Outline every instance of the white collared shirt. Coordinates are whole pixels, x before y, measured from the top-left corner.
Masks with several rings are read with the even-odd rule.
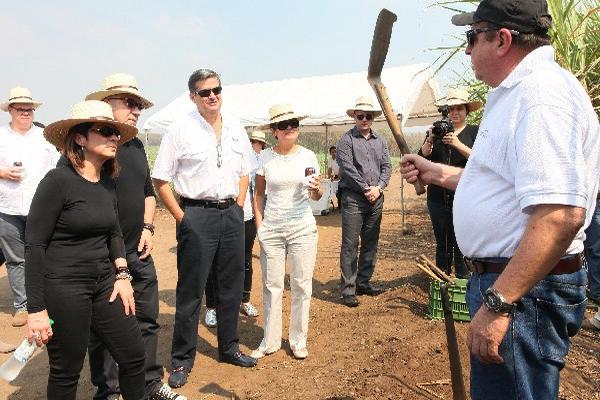
[[[458,244],[464,255],[470,257],[512,257],[521,240],[533,206],[543,204],[556,204],[583,207],[589,211],[594,209],[599,182],[600,166],[600,130],[598,120],[587,93],[573,75],[560,67],[554,60],[554,49],[550,46],[544,46],[529,53],[496,89],[490,90],[478,134],[469,159],[458,185],[454,200],[454,226]],[[588,212],[584,226],[578,233],[566,253],[574,254],[583,251],[584,230],[590,223],[592,212]]]
[[[163,137],[151,176],[156,179],[173,182],[176,192],[181,196],[193,199],[218,200],[237,197],[239,189],[239,177],[247,176],[251,170],[252,166],[249,156],[252,150],[246,131],[238,120],[222,116],[222,129],[220,151],[218,150],[216,136],[211,125],[207,123],[198,111],[194,111],[175,123]]]
[[[0,213],[27,216],[34,195],[38,185],[47,172],[55,167],[60,155],[54,147],[44,138],[42,129],[34,125],[27,133],[21,134],[11,129],[10,125],[0,127],[0,169],[11,168],[15,162],[22,162],[22,181],[13,181],[5,179],[0,179]]]

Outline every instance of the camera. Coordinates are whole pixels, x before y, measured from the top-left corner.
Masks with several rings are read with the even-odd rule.
[[[431,131],[432,135],[435,139],[440,140],[447,134],[454,131],[454,127],[452,122],[448,116],[449,112],[447,105],[442,107],[438,108],[438,110],[442,115],[442,119],[434,122]]]

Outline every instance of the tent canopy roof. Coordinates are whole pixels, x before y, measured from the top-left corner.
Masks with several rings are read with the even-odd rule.
[[[355,123],[346,114],[346,110],[353,107],[357,96],[368,95],[377,105],[377,100],[367,81],[367,71],[361,72],[254,83],[223,86],[223,113],[238,116],[245,127],[255,127],[268,122],[268,108],[274,104],[286,102],[292,104],[296,113],[311,116],[302,121],[302,125],[342,125]],[[407,126],[424,125],[437,118],[439,114],[434,104],[439,92],[430,67],[426,64],[415,64],[401,67],[384,68],[382,72],[382,80],[386,87],[393,109],[397,114],[409,117],[401,122]],[[155,113],[145,123],[143,128],[154,131],[167,128],[178,118],[195,110],[195,106],[189,98],[187,91]]]

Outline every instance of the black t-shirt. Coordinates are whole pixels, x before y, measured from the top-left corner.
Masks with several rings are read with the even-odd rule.
[[[466,167],[467,159],[459,151],[449,146],[444,145],[440,140],[435,140],[432,152],[427,158],[433,162],[447,164],[462,168]],[[439,203],[445,203],[444,192],[448,197],[448,206],[452,205],[454,195],[454,191],[448,190],[438,186],[429,184],[427,191],[427,200]],[[458,139],[469,148],[472,148],[476,138],[478,130],[478,126],[474,125],[467,125],[458,135]],[[421,148],[417,154],[423,156]],[[448,155],[451,157],[448,163]]]
[[[115,268],[112,263],[116,258],[125,257],[125,249],[118,221],[117,207],[113,180],[105,176],[97,183],[88,181],[81,176],[70,166],[63,166],[49,171],[39,184],[33,199],[28,216],[25,237],[25,270],[27,306],[29,312],[37,312],[45,309],[44,290],[44,278],[58,278],[105,273]]]
[[[145,205],[145,197],[156,196],[153,188],[146,154],[142,142],[136,137],[118,148],[117,157],[120,167],[120,174],[115,180],[121,231],[122,229],[127,254],[137,252],[139,242],[143,228]],[[59,160],[58,165],[68,165],[68,162],[64,156]]]

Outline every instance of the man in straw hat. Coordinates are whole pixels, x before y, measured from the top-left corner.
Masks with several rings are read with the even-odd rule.
[[[377,247],[379,238],[384,198],[383,191],[388,184],[391,176],[391,164],[388,147],[385,138],[371,129],[374,118],[381,115],[382,111],[375,109],[371,99],[367,97],[358,97],[355,106],[347,111],[347,115],[354,119],[356,125],[342,136],[337,145],[337,161],[339,165],[341,178],[338,188],[341,192],[342,230],[342,240],[340,256],[341,280],[341,291],[343,304],[349,307],[355,307],[359,304],[356,295],[376,296],[383,290],[370,282],[375,268]]]
[[[208,69],[201,69],[192,73],[188,82],[191,99],[198,111],[185,116],[175,123],[163,137],[152,174],[157,191],[166,207],[179,224],[177,236],[178,243],[177,254],[178,279],[176,293],[176,309],[172,348],[172,371],[168,381],[171,388],[185,385],[196,356],[198,323],[201,303],[209,271],[213,273],[217,284],[218,350],[221,361],[244,367],[253,367],[257,360],[242,353],[239,348],[238,321],[244,278],[244,222],[243,209],[248,183],[248,176],[252,168],[250,144],[246,133],[239,121],[221,114],[221,80],[217,73]],[[177,202],[168,182],[172,182],[181,200]]]
[[[56,165],[60,153],[43,138],[43,130],[33,125],[34,112],[42,103],[34,100],[29,89],[21,87],[16,87],[9,90],[8,100],[0,105],[0,109],[10,114],[11,122],[7,125],[0,128],[0,247],[6,259],[6,265],[9,282],[13,295],[13,303],[16,311],[11,324],[16,327],[25,325],[27,318],[27,302],[25,290],[24,253],[24,235],[29,208],[37,186],[46,173]]]
[[[467,49],[476,77],[491,86],[478,136],[465,169],[435,164],[415,155],[405,155],[402,159],[402,173],[410,183],[420,177],[424,183],[433,183],[456,191],[454,202],[454,223],[457,240],[472,274],[466,298],[472,318],[466,341],[471,352],[471,398],[476,399],[557,399],[559,391],[559,373],[564,366],[570,338],[578,331],[584,315],[586,274],[582,266],[584,228],[589,224],[596,201],[600,172],[600,129],[597,116],[585,90],[573,75],[558,66],[548,33],[552,20],[545,0],[516,1],[508,0],[482,0],[475,12],[453,16],[454,25],[472,25],[467,32]]]
[[[118,148],[117,159],[121,167],[120,175],[116,180],[116,190],[120,223],[124,238],[127,255],[127,263],[131,272],[136,308],[136,316],[143,336],[146,355],[145,370],[146,394],[150,400],[170,399],[185,400],[184,396],[172,392],[169,386],[161,382],[164,376],[163,367],[158,356],[158,341],[159,325],[157,321],[159,312],[158,285],[156,270],[151,254],[153,243],[154,227],[153,223],[156,206],[156,201],[145,151],[141,140],[136,137]],[[154,105],[141,94],[136,80],[131,74],[115,73],[104,78],[101,89],[86,96],[86,100],[100,100],[110,104],[115,121],[135,127],[142,111]],[[101,340],[92,332],[88,348],[92,382],[97,388],[94,400],[119,398],[118,367]]]
[[[255,215],[252,207],[255,184],[255,179],[256,173],[254,169],[250,174],[250,178],[243,209],[244,209],[245,239],[244,262],[245,269],[244,280],[244,287],[241,308],[241,312],[249,317],[256,317],[259,315],[258,311],[250,301],[250,296],[252,285],[252,277],[253,273],[252,262],[252,250],[256,235]],[[209,274],[207,281],[205,293],[206,297],[206,305],[205,324],[209,327],[217,327],[216,300],[216,285],[213,274]],[[266,135],[263,131],[255,130],[248,136],[253,150],[257,166],[259,156],[262,150],[266,149]]]

